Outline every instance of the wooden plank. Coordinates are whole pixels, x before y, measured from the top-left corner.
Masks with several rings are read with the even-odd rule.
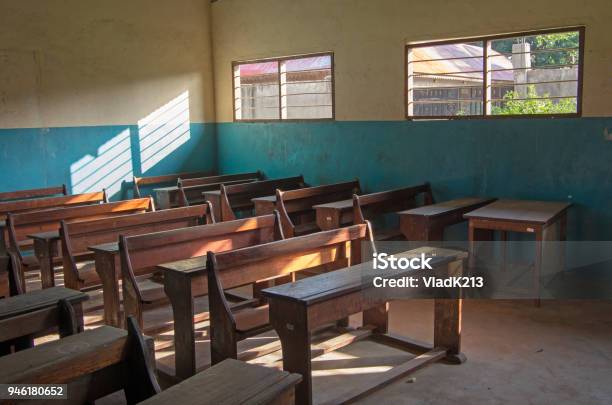
[[[399,214],[405,214],[431,217],[439,215],[444,215],[455,210],[459,210],[481,204],[486,204],[494,201],[496,199],[475,197],[468,197],[464,198],[460,198],[420,207],[400,212]]]
[[[565,202],[541,201],[515,200],[499,200],[488,205],[465,214],[464,217],[470,219],[486,219],[545,224],[549,223],[564,211],[568,209],[572,204]]]
[[[106,327],[101,327],[41,345],[29,350],[20,351],[10,356],[0,357],[0,381],[11,384],[16,383],[44,384],[49,383],[59,384],[68,382],[81,375],[90,373],[116,363],[124,356],[124,348],[127,337],[127,331],[121,329]]]
[[[293,390],[294,386],[301,380],[301,376],[270,368],[246,363],[236,360],[228,359],[180,383],[141,403],[147,405],[175,403],[184,405],[217,404],[221,405],[240,404],[267,404],[273,402],[288,390]]]
[[[57,305],[58,301],[62,299],[66,299],[73,303],[83,302],[89,297],[85,293],[61,287],[54,287],[46,289],[34,291],[8,298],[0,300],[0,319],[4,319],[8,318],[47,307]]]
[[[14,213],[48,209],[58,207],[97,204],[106,201],[106,197],[105,192],[96,192],[56,197],[38,198],[34,199],[0,202],[0,219],[4,219],[9,212]]]
[[[38,198],[43,197],[49,197],[57,195],[67,195],[65,183],[64,185],[41,188],[21,190],[2,192],[0,192],[0,201],[14,200],[23,199]]]
[[[405,376],[418,370],[431,363],[438,361],[446,356],[446,349],[442,348],[437,348],[416,357],[385,372],[374,375],[362,386],[332,400],[324,402],[323,404],[330,405],[352,403],[372,393]]]
[[[267,288],[262,291],[263,295],[269,297],[277,297],[304,303],[308,305],[340,295],[373,288],[371,280],[373,276],[371,269],[372,263],[367,262],[320,275],[299,280],[293,283]],[[466,252],[440,248],[423,247],[394,255],[398,257],[418,257],[423,253],[427,257],[431,257],[430,265],[435,268],[457,260],[467,258]],[[407,270],[387,271],[386,276],[390,278],[397,278],[417,272],[408,268]]]

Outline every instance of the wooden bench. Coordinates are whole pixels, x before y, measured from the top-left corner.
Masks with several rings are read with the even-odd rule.
[[[220,253],[208,252],[207,270],[209,297],[211,353],[211,362],[215,364],[227,358],[238,358],[237,342],[271,329],[267,305],[246,309],[235,314],[230,311],[225,297],[224,290],[248,284],[254,281],[277,278],[316,267],[325,266],[330,270],[344,267],[361,262],[361,243],[369,239],[369,232],[366,223],[347,227],[264,244]]]
[[[284,233],[286,237],[291,237],[308,234],[320,230],[316,222],[316,211],[313,206],[320,204],[349,199],[355,194],[360,194],[360,189],[359,180],[354,181],[293,190],[284,191],[276,190],[276,206],[280,213]]]
[[[491,203],[496,198],[489,198],[470,197],[466,198],[461,198],[398,212],[400,219],[400,230],[405,238],[410,241],[442,241],[444,236],[444,229],[452,225],[466,221],[464,214]]]
[[[263,405],[267,404],[284,405],[291,405],[295,403],[295,387],[301,380],[301,376],[277,370],[273,368],[250,364],[232,359],[228,359],[180,383],[141,403],[141,405],[166,405],[172,403],[184,405],[227,404]]]
[[[4,201],[0,203],[0,256],[6,253],[9,245],[8,238],[8,233],[6,225],[6,218],[9,213],[18,213],[35,211],[68,206],[98,204],[107,201],[106,193],[104,191],[99,192],[65,196],[40,198],[25,200]]]
[[[205,200],[203,196],[204,191],[219,190],[223,183],[227,185],[254,182],[262,179],[262,175],[260,171],[252,173],[246,173],[205,177],[201,178],[187,179],[179,179],[178,184],[178,206],[186,206],[196,204],[202,204]]]
[[[275,194],[276,189],[285,190],[291,190],[306,187],[302,174],[300,176],[260,181],[240,184],[226,185],[221,185],[219,203],[220,221],[237,220],[236,211],[247,216],[253,216],[254,204],[252,200],[254,198],[267,196]],[[204,193],[204,198],[207,198],[208,193]]]
[[[140,188],[142,186],[176,185],[180,178],[186,179],[207,176],[213,174],[209,172],[181,172],[183,173],[178,173],[155,176],[139,177],[133,176],[133,198],[141,198],[142,194]]]
[[[127,330],[104,326],[50,342],[0,358],[0,384],[67,384],[64,398],[75,404],[85,404],[123,389],[128,403],[133,404],[149,398],[161,391],[155,375],[155,364],[152,339],[141,334],[134,321],[130,320],[127,325]]]
[[[12,351],[22,350],[33,346],[33,336],[57,328],[61,337],[83,331],[82,302],[88,299],[87,295],[81,292],[61,287],[54,287],[48,289],[35,291],[0,300],[0,355],[8,354]]]
[[[172,289],[168,287],[168,272],[159,272],[158,265],[183,259],[202,257],[204,263],[207,251],[222,251],[282,239],[282,234],[277,214],[268,216],[206,225],[128,237],[122,236],[119,243],[121,259],[121,269],[123,285],[123,305],[126,316],[133,316],[143,328],[144,323],[143,310],[163,304],[168,298],[173,299]],[[177,297],[181,303],[188,299],[191,306],[187,322],[182,323],[181,328],[193,329],[194,316],[192,295],[188,293],[183,297]],[[182,332],[176,330],[176,325],[186,318],[183,312],[188,310],[173,302],[175,337]],[[159,283],[156,288],[148,281],[147,289],[142,289],[137,278],[145,276],[150,278],[154,275],[158,277]],[[165,284],[166,293],[164,293],[161,283]],[[207,314],[199,319],[208,319]]]
[[[15,214],[9,214],[7,221],[10,247],[18,256],[20,275],[26,271],[40,268],[43,289],[54,285],[53,267],[58,258],[59,229],[62,220],[72,222],[105,218],[133,213],[140,213],[154,210],[153,200],[149,197],[145,198],[92,205],[50,209],[46,210]],[[31,244],[33,238],[35,255],[28,255],[24,247]]]
[[[388,334],[388,303],[400,288],[390,291],[383,288],[374,288],[373,281],[375,276],[383,276],[389,280],[409,276],[419,277],[434,275],[441,277],[462,274],[464,262],[467,256],[465,252],[431,248],[420,248],[400,254],[409,257],[419,257],[421,253],[432,258],[430,264],[434,270],[421,270],[373,271],[371,262],[300,280],[291,284],[278,286],[263,290],[263,294],[268,298],[270,321],[281,339],[284,370],[302,375],[303,379],[296,389],[296,403],[310,405],[312,401],[312,357],[343,347],[353,342],[366,338],[417,354],[417,356],[374,376],[357,388],[346,390],[327,404],[351,403],[388,384],[430,363],[443,359],[458,364],[466,360],[460,350],[461,330],[461,302],[460,295],[455,295],[450,298],[435,299],[434,310],[434,345],[425,344]],[[311,346],[313,335],[316,331],[340,319],[362,312],[364,327],[349,331],[335,338],[333,344]]]
[[[353,213],[354,223],[364,223],[366,219],[373,223],[373,238],[380,241],[402,239],[403,236],[399,227],[399,220],[397,227],[376,227],[376,223],[375,219],[379,218],[383,215],[413,208],[417,206],[417,198],[422,194],[422,200],[419,205],[431,205],[434,201],[432,192],[429,182],[416,186],[386,191],[363,195],[353,195]]]
[[[0,202],[0,220],[6,219],[8,213],[18,213],[36,211],[54,208],[62,207],[97,204],[107,202],[106,192],[96,192],[63,196],[11,201],[6,201]]]
[[[19,200],[35,198],[48,197],[60,195],[67,195],[66,184],[61,184],[63,185],[43,188],[32,189],[11,191],[5,192],[0,192],[0,201]]]
[[[209,204],[200,206],[188,207],[120,216],[89,221],[70,222],[62,221],[60,232],[63,259],[64,285],[69,288],[83,290],[102,287],[103,291],[105,320],[109,326],[120,326],[119,317],[120,308],[119,295],[119,282],[120,277],[119,266],[115,266],[119,258],[117,242],[120,235],[137,235],[212,223],[211,210]],[[97,255],[89,247],[106,243],[114,243],[116,255]],[[106,261],[94,260],[101,259],[112,259],[112,264]]]

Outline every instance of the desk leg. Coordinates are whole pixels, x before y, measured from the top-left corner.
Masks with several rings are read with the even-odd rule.
[[[468,236],[469,244],[469,251],[468,270],[472,275],[476,264],[476,242],[481,241],[492,241],[493,237],[493,230],[487,229],[481,229],[474,225],[472,221],[469,222]]]
[[[175,374],[178,379],[182,380],[192,376],[196,373],[195,338],[194,311],[194,304],[191,287],[191,278],[176,276],[169,271],[164,274],[164,288],[172,306],[174,323],[175,365]]]
[[[534,301],[534,305],[539,308],[541,304],[540,295],[540,283],[541,271],[543,255],[543,234],[544,230],[541,229],[536,232],[536,241],[535,262],[535,266],[533,275],[534,291],[535,296]]]
[[[306,308],[296,303],[283,301],[278,301],[273,298],[269,298],[270,304],[270,319],[272,324],[280,338],[283,356],[283,370],[302,375],[302,381],[296,386],[296,405],[312,405],[311,347],[310,349],[311,338],[307,327],[307,317]]]
[[[466,361],[466,357],[461,351],[461,323],[462,303],[462,299],[435,299],[434,307],[434,347],[443,347],[447,349],[447,354],[446,359],[455,364],[460,364]]]
[[[77,329],[77,333],[80,333],[84,331],[84,317],[83,312],[82,303],[77,303],[79,304],[74,304],[73,307],[77,324],[76,325]]]
[[[38,260],[40,269],[42,286],[43,289],[49,288],[55,286],[54,277],[54,271],[53,260],[57,253],[57,242],[48,243],[45,241],[36,239],[34,242],[34,246],[35,254]]]
[[[121,327],[122,321],[120,314],[119,278],[118,270],[120,265],[118,255],[95,254],[95,269],[101,281],[103,291],[104,313],[105,324],[110,326]]]

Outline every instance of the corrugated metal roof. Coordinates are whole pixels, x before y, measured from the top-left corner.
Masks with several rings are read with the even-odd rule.
[[[286,64],[287,72],[292,72],[308,70],[323,69],[329,69],[331,66],[331,57],[328,55],[302,58],[288,60]],[[276,74],[278,70],[277,63],[276,61],[272,61],[268,62],[263,62],[246,64],[240,65],[240,75],[244,77],[254,76],[268,74]]]
[[[464,79],[482,81],[482,73],[467,73],[475,71],[482,70],[482,64],[483,48],[478,46],[467,44],[447,44],[445,45],[440,45],[412,48],[412,59],[415,63],[413,65],[415,75],[422,73],[429,75],[429,77],[441,78],[451,80]],[[513,67],[511,61],[497,52],[492,51],[491,55],[500,55],[490,59],[492,72],[492,79],[498,81],[513,81],[513,71],[493,71],[496,69],[510,69]],[[442,74],[454,72],[460,72],[452,75],[448,75],[432,76],[436,73]]]

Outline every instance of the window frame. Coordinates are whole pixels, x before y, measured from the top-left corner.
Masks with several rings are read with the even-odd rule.
[[[428,41],[416,43],[409,43],[404,46],[404,97],[405,119],[413,121],[416,120],[436,120],[495,119],[532,118],[543,118],[547,119],[564,118],[573,118],[582,117],[583,86],[584,64],[585,31],[585,25],[517,32],[505,34],[461,38],[448,40]],[[521,114],[495,115],[487,114],[485,106],[487,102],[486,94],[487,80],[487,50],[489,41],[525,36],[530,36],[544,34],[571,32],[576,30],[579,34],[578,47],[578,71],[576,101],[576,113],[532,114]],[[419,116],[409,115],[408,94],[408,58],[410,50],[414,48],[472,42],[477,41],[483,41],[483,97],[482,95],[483,110],[482,114],[476,115],[463,115],[451,116],[445,115],[439,116]]]
[[[232,61],[231,65],[232,83],[232,108],[233,122],[244,123],[287,122],[308,122],[335,121],[335,64],[333,51],[327,51],[323,52],[301,54],[288,56]],[[320,56],[330,56],[331,84],[332,116],[328,118],[302,118],[282,119],[282,107],[281,76],[280,67],[281,63],[290,60],[312,57],[317,57]],[[243,64],[260,63],[263,62],[275,62],[279,63],[278,84],[279,93],[278,97],[279,107],[279,114],[278,118],[246,119],[236,119],[236,98],[235,71],[236,67]]]

